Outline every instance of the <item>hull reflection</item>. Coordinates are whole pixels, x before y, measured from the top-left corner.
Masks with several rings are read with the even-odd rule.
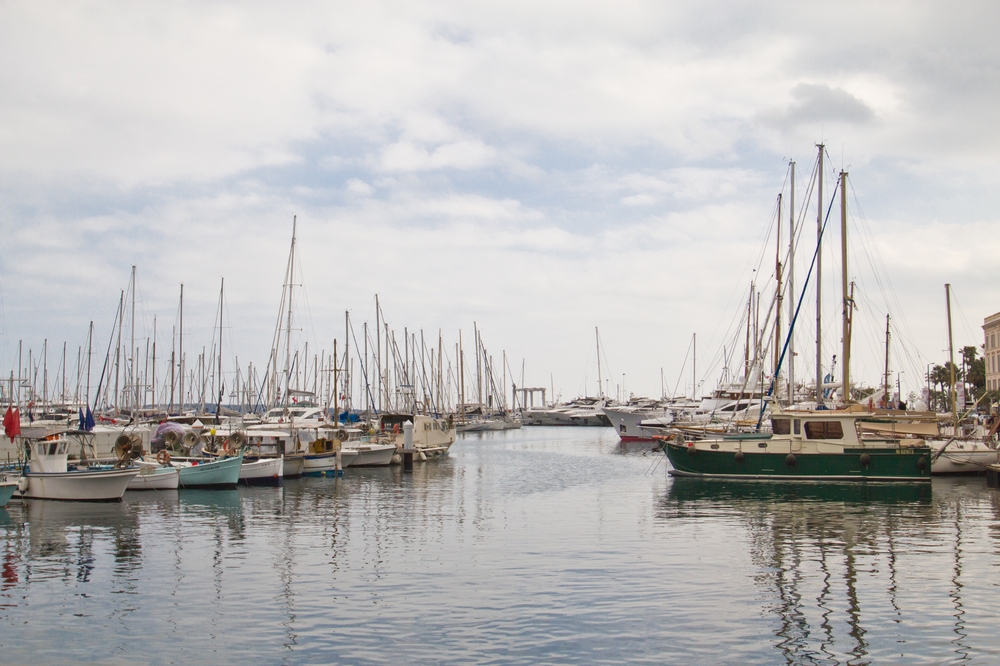
[[[673,502],[725,501],[738,500],[773,501],[826,501],[852,503],[876,503],[929,502],[932,497],[932,484],[870,484],[851,482],[839,483],[779,482],[761,483],[679,477],[674,479],[668,490],[667,499]]]

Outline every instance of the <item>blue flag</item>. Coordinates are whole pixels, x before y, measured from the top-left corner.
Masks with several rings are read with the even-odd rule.
[[[85,424],[84,430],[89,432],[95,427],[95,423],[93,415],[89,405],[88,406],[86,411]]]

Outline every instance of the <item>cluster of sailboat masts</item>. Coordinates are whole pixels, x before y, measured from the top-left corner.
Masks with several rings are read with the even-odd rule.
[[[391,327],[376,294],[374,323],[355,324],[349,311],[344,314],[343,342],[335,338],[331,350],[311,348],[308,340],[298,345],[294,339],[295,293],[295,227],[271,352],[265,365],[242,364],[234,356],[232,370],[226,370],[223,332],[225,283],[221,282],[211,342],[192,353],[185,335],[184,288],[181,284],[176,323],[172,326],[169,349],[163,351],[155,315],[152,335],[145,337],[136,328],[136,269],[133,265],[127,288],[122,290],[106,350],[98,349],[91,321],[85,345],[77,347],[75,375],[65,342],[55,363],[50,362],[50,343],[46,339],[38,353],[18,342],[16,367],[0,385],[0,400],[22,406],[22,415],[31,418],[54,411],[75,415],[80,408],[91,407],[96,414],[147,416],[158,413],[174,414],[191,411],[224,415],[261,413],[277,406],[289,407],[302,402],[321,405],[335,413],[351,412],[367,415],[389,412],[400,413],[454,414],[460,422],[489,418],[511,421],[519,396],[505,350],[497,360],[486,346],[481,329],[474,321],[471,342],[459,331],[453,347],[445,342],[441,331],[429,339],[424,330]],[[504,389],[510,379],[514,386],[509,398]]]

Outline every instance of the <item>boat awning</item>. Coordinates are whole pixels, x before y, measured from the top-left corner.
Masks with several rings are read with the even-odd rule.
[[[937,423],[913,423],[873,422],[859,421],[858,426],[861,431],[875,433],[891,435],[913,435],[925,437],[933,437],[939,434]]]

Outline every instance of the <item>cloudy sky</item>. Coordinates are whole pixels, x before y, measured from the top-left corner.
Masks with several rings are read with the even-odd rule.
[[[7,2],[0,4],[0,273],[3,368],[14,367],[19,340],[37,352],[48,338],[51,357],[66,341],[73,361],[93,319],[96,347],[106,346],[121,291],[137,265],[140,331],[168,346],[183,282],[187,349],[210,345],[220,278],[226,279],[226,345],[243,363],[266,362],[280,299],[293,215],[297,215],[303,290],[298,325],[314,351],[343,339],[344,312],[373,321],[376,292],[392,327],[442,334],[449,347],[476,322],[496,359],[504,350],[527,385],[553,385],[565,398],[596,390],[595,326],[600,327],[608,389],[659,395],[663,383],[690,392],[690,336],[698,333],[699,381],[710,389],[720,377],[722,353],[741,355],[740,318],[755,275],[765,322],[773,269],[775,201],[787,185],[788,160],[796,160],[801,204],[820,140],[827,144],[826,193],[840,168],[851,172],[851,279],[858,283],[856,378],[878,383],[885,312],[894,319],[893,370],[913,389],[926,363],[942,361],[947,343],[943,284],[954,285],[957,344],[980,344],[982,318],[1000,309],[997,261],[1000,48],[994,34],[1000,10],[991,3],[817,3],[506,2],[228,3]],[[824,364],[839,341],[839,229],[833,227],[823,262],[827,301]],[[796,270],[800,289],[815,242],[815,210],[805,213]],[[806,293],[800,337],[813,340],[814,295]],[[799,342],[800,375],[812,373],[811,343]]]

